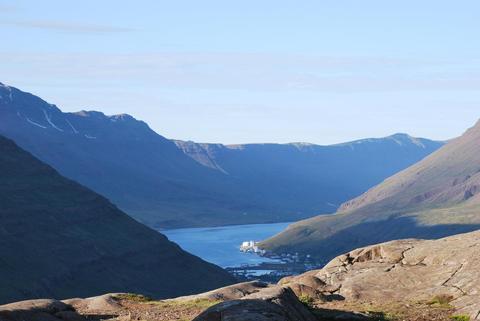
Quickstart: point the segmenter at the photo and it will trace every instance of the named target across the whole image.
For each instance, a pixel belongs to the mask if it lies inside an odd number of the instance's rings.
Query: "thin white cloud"
[[[6,4],[0,3],[0,14],[8,13],[13,12],[15,12],[19,10],[19,7],[16,6],[12,4]]]
[[[118,54],[0,54],[0,61],[8,61],[8,65],[2,67],[2,73],[32,79],[39,75],[48,75],[52,82],[56,79],[64,83],[98,86],[107,86],[120,83],[128,83],[135,86],[149,86],[154,84],[160,88],[263,91],[303,91],[341,93],[362,92],[441,90],[477,90],[480,79],[480,62],[475,60],[458,62],[454,61],[420,61],[416,60],[367,57],[329,57],[273,54],[213,53],[166,53],[122,55]]]
[[[76,33],[113,33],[130,32],[135,29],[122,27],[102,25],[87,24],[68,22],[59,21],[39,20],[33,20],[29,21],[6,21],[0,22],[0,24],[15,27],[33,29],[47,30],[54,31]]]

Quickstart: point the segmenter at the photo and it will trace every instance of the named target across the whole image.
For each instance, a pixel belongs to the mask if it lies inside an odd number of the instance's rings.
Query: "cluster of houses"
[[[298,253],[288,253],[274,254],[258,247],[259,242],[257,242],[250,240],[252,241],[244,241],[240,246],[240,251],[246,253],[252,253],[275,260],[277,260],[287,264],[302,264],[311,269],[323,267],[327,262],[321,262],[317,260],[314,260],[310,254],[301,255]]]
[[[265,255],[266,253],[266,251],[258,247],[258,242],[252,241],[243,241],[240,247],[240,251],[247,253],[254,253],[260,255]]]

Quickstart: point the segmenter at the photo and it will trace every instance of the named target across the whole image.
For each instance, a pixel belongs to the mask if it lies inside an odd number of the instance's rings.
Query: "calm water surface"
[[[239,247],[243,241],[251,240],[260,241],[265,239],[278,233],[287,227],[291,223],[276,223],[272,224],[259,224],[228,226],[223,227],[205,228],[191,228],[167,230],[160,231],[167,236],[170,240],[178,244],[185,250],[200,257],[205,260],[223,267],[230,267],[239,266],[243,264],[257,264],[263,262],[277,262],[274,260],[260,257],[254,254],[240,252]]]

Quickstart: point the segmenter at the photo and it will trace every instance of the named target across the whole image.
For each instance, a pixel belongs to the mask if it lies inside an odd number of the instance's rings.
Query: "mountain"
[[[339,145],[323,146],[308,144],[274,144],[226,145],[202,144],[169,140],[150,129],[147,124],[128,115],[107,116],[100,112],[90,111],[67,113],[33,95],[5,85],[0,85],[0,134],[12,139],[21,147],[56,169],[63,175],[80,183],[103,195],[131,216],[152,227],[163,228],[294,221],[307,218],[320,213],[331,213],[343,202],[365,191],[389,176],[415,163],[440,147],[443,143],[399,134],[380,139],[368,139]]]
[[[285,231],[263,243],[264,247],[276,252],[295,252],[308,253],[325,260],[354,248],[384,241],[408,237],[435,238],[474,230],[480,228],[480,122],[460,137],[451,141],[446,145],[423,160],[391,177],[362,195],[343,204],[335,215],[312,218],[289,226]]]
[[[229,214],[237,207],[246,206],[223,192],[230,190],[230,182],[224,176],[195,162],[178,149],[174,143],[151,130],[148,125],[128,115],[107,116],[100,112],[92,111],[83,111],[75,113],[65,113],[56,107],[31,94],[23,92],[15,88],[3,85],[0,89],[0,134],[12,139],[20,146],[56,169],[63,175],[80,183],[107,197],[132,216],[151,225],[168,226],[203,224],[203,220],[210,221],[204,217],[212,210]]]
[[[266,204],[277,212],[296,212],[307,218],[313,214],[334,212],[341,203],[365,191],[395,173],[423,158],[440,147],[444,143],[418,138],[413,138],[406,134],[397,134],[386,138],[374,139],[366,139],[343,144],[325,146],[303,143],[279,144],[256,144],[236,145],[204,144],[176,141],[177,145],[188,155],[205,166],[235,178],[243,190],[255,192],[250,198],[254,204],[261,203]]]
[[[12,141],[0,136],[0,278],[0,303],[42,297],[62,298],[92,295],[111,291],[122,292],[141,292],[156,297],[166,297],[195,292],[229,284],[234,281],[227,272],[184,251],[161,234],[137,222],[119,210],[105,198],[78,184],[61,176],[52,168],[21,149]]]

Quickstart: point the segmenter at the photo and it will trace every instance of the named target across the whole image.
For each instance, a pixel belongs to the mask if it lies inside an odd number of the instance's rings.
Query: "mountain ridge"
[[[364,191],[396,172],[414,163],[440,147],[443,143],[419,138],[421,145],[407,137],[371,139],[358,143],[324,146],[308,144],[252,144],[238,145],[202,144],[169,140],[152,130],[146,123],[126,114],[108,116],[98,111],[82,111],[74,113],[64,113],[57,107],[35,96],[12,87],[1,86],[0,91],[0,133],[14,140],[23,148],[58,170],[61,174],[82,184],[105,196],[134,218],[155,228],[192,227],[294,221],[307,218],[320,213],[331,213],[342,203]]]

